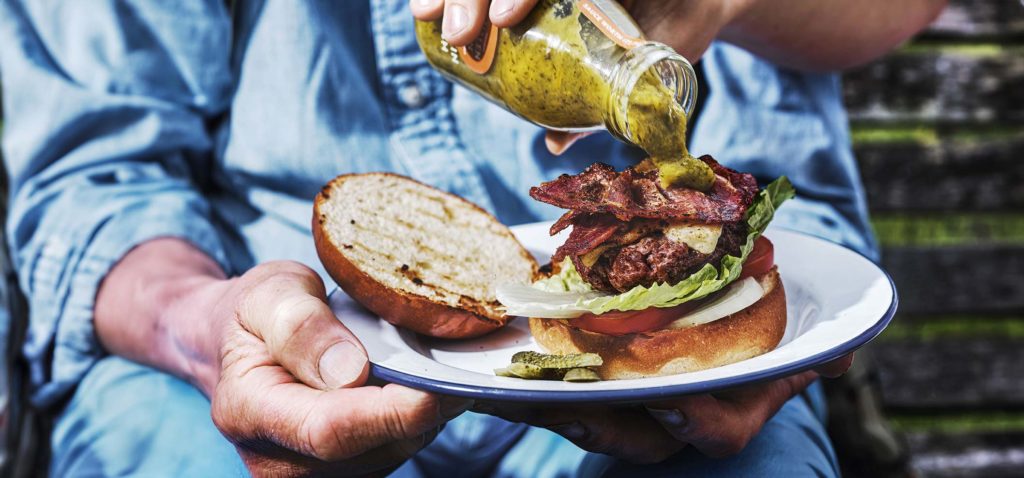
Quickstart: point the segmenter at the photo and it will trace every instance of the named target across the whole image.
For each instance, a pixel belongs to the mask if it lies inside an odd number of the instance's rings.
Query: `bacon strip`
[[[577,256],[586,254],[615,236],[626,224],[616,220],[613,216],[601,215],[592,215],[573,219],[573,229],[565,243],[557,249],[552,259],[552,263],[560,263],[565,256]]]
[[[553,236],[577,222],[581,219],[589,215],[589,213],[577,211],[568,211],[559,218],[551,227],[549,231],[549,235]]]
[[[699,158],[710,166],[716,175],[716,181],[707,193],[687,188],[662,188],[656,171],[639,172],[632,168],[617,173],[610,165],[600,163],[593,164],[580,174],[573,176],[565,175],[530,189],[530,194],[534,199],[573,211],[555,223],[559,230],[574,222],[581,213],[610,214],[620,221],[627,222],[635,218],[686,220],[708,224],[717,224],[741,221],[759,188],[754,177],[722,166],[709,156]]]

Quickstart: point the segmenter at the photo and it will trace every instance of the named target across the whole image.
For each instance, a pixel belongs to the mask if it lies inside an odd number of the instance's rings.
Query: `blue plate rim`
[[[663,399],[675,396],[710,393],[778,379],[799,373],[839,358],[855,351],[879,335],[889,324],[895,315],[899,302],[898,292],[892,278],[888,272],[862,253],[845,245],[829,241],[820,237],[783,227],[778,228],[848,250],[861,257],[881,272],[888,282],[892,293],[892,300],[887,310],[876,323],[854,338],[835,347],[795,362],[756,372],[698,382],[623,390],[589,390],[585,393],[574,391],[552,391],[522,390],[474,386],[416,376],[370,362],[371,374],[378,379],[430,392],[468,398],[514,402],[579,403],[633,403],[643,401]]]

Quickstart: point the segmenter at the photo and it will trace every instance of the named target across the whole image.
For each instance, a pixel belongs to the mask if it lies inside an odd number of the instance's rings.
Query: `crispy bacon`
[[[686,220],[709,224],[717,224],[741,221],[758,190],[755,178],[749,174],[740,173],[722,166],[709,156],[699,158],[710,166],[717,176],[711,189],[707,193],[687,188],[662,188],[656,171],[638,171],[632,168],[617,173],[612,166],[601,163],[593,164],[580,174],[573,176],[565,175],[531,189],[530,194],[534,199],[573,211],[556,222],[558,230],[576,222],[574,218],[588,214],[610,214],[620,221],[627,222],[635,218]]]
[[[577,256],[586,254],[615,236],[626,224],[619,221],[609,215],[588,215],[573,219],[573,229],[565,243],[557,249],[552,259],[552,263],[560,263],[565,256]]]
[[[572,225],[572,224],[588,214],[583,212],[573,211],[569,211],[564,214],[553,224],[549,230],[549,234],[553,236]]]

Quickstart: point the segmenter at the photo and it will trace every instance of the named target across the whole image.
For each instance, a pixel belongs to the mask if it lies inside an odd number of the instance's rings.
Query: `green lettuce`
[[[787,177],[780,177],[760,191],[747,212],[745,219],[749,231],[745,242],[740,249],[740,257],[728,255],[721,260],[718,267],[708,264],[687,278],[676,284],[656,283],[649,287],[639,286],[618,295],[606,295],[593,290],[589,284],[584,281],[568,258],[561,264],[560,273],[536,282],[531,286],[533,293],[509,290],[506,294],[499,293],[499,299],[507,307],[509,314],[545,317],[570,317],[585,312],[600,314],[615,310],[625,311],[646,309],[652,307],[670,307],[705,297],[723,288],[737,279],[741,272],[743,263],[753,249],[755,240],[761,235],[773,217],[776,210],[784,201],[794,197],[795,191]]]

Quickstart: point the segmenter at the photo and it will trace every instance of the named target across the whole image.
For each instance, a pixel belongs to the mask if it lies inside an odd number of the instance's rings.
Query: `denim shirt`
[[[223,0],[156,2],[145,0],[7,0],[0,3],[0,74],[3,84],[4,128],[3,151],[11,181],[11,207],[7,237],[31,310],[29,337],[23,351],[31,363],[35,403],[48,406],[66,395],[103,353],[92,323],[94,296],[105,273],[134,246],[160,236],[185,238],[218,261],[228,274],[238,274],[263,260],[296,259],[320,270],[310,236],[311,199],[324,183],[342,172],[389,171],[404,174],[475,201],[509,225],[554,218],[561,211],[528,198],[527,188],[563,173],[576,173],[597,160],[622,168],[640,159],[640,152],[601,134],[583,140],[560,158],[545,150],[542,131],[443,79],[429,67],[416,43],[407,0],[237,0],[230,9]],[[692,151],[711,154],[725,164],[756,175],[763,183],[785,173],[794,182],[800,197],[782,208],[775,223],[842,243],[874,258],[875,253],[836,76],[785,71],[736,47],[715,43],[703,58],[710,93],[693,135]]]

